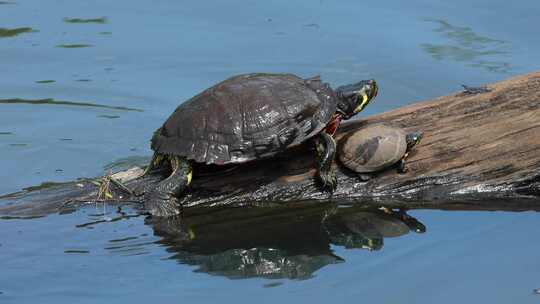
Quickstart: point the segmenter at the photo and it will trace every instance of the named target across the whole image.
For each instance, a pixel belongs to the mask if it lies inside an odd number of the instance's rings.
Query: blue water
[[[153,132],[180,102],[230,75],[248,72],[290,72],[306,77],[318,74],[334,86],[374,77],[380,85],[379,96],[361,115],[368,115],[460,90],[460,84],[479,85],[540,69],[540,42],[537,38],[540,1],[527,0],[515,5],[507,1],[381,1],[377,2],[339,1],[210,1],[104,1],[17,0],[0,2],[0,195],[46,181],[65,181],[102,174],[116,161],[143,161],[151,154],[148,141]],[[95,225],[93,229],[74,227],[88,220],[91,209],[68,215],[56,215],[34,220],[0,220],[0,303],[139,302],[162,300],[201,302],[274,302],[280,300],[310,302],[375,301],[385,303],[445,303],[456,302],[507,303],[537,303],[540,299],[531,292],[540,286],[539,244],[534,237],[540,218],[536,213],[479,213],[420,211],[411,213],[428,226],[428,232],[387,239],[379,252],[332,245],[333,252],[344,260],[321,267],[309,278],[300,280],[255,278],[232,280],[222,275],[193,272],[196,268],[166,258],[172,254],[159,244],[159,239],[141,217]],[[110,240],[135,237],[129,253],[108,250]],[[68,18],[89,19],[85,22],[69,22]]]

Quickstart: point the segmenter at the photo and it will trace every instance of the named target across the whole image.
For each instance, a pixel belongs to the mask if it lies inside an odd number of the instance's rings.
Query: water
[[[257,71],[290,72],[306,77],[319,74],[334,86],[375,77],[381,88],[378,98],[363,112],[367,115],[459,90],[460,84],[477,85],[540,69],[540,42],[536,37],[540,2],[529,0],[513,6],[506,1],[419,1],[405,4],[398,0],[365,4],[357,1],[273,1],[181,2],[169,0],[147,1],[54,1],[21,0],[0,2],[0,160],[0,195],[46,181],[60,182],[101,174],[113,166],[145,161],[150,154],[148,141],[152,133],[180,102],[232,74]],[[198,253],[190,252],[181,259],[169,259],[174,253],[141,217],[77,228],[80,224],[114,214],[90,215],[104,211],[91,206],[76,213],[29,220],[0,220],[0,302],[13,303],[38,302],[143,302],[159,300],[266,302],[298,300],[307,302],[360,301],[423,303],[478,302],[507,303],[512,300],[522,303],[535,303],[540,300],[532,291],[540,286],[538,255],[540,247],[533,236],[540,219],[536,213],[480,213],[417,211],[411,213],[427,226],[426,234],[410,234],[385,240],[382,250],[350,249],[332,243],[320,260],[313,260],[311,276],[299,278],[269,278],[230,279],[231,275],[203,272]],[[294,242],[308,246],[312,240]]]

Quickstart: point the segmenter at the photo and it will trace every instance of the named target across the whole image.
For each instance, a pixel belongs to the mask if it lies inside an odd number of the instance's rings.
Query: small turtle
[[[369,180],[372,176],[371,173],[381,171],[396,164],[399,174],[407,171],[405,164],[405,160],[412,148],[419,143],[422,137],[422,132],[415,132],[407,134],[401,129],[380,124],[376,124],[358,130],[343,140],[339,157],[340,161],[348,168],[358,173],[360,178],[365,181]]]
[[[344,246],[347,248],[362,248],[372,250],[380,250],[384,244],[384,238],[389,238],[401,236],[413,231],[418,233],[422,233],[426,231],[425,226],[415,218],[407,214],[405,210],[394,211],[392,210],[367,210],[363,211],[341,214],[328,222],[325,227],[329,233],[329,237],[334,244]]]
[[[332,136],[343,119],[348,119],[359,112],[377,95],[378,89],[375,80],[366,80],[332,90],[328,84],[322,82],[319,77],[304,79],[291,74],[264,74],[259,73],[234,76],[213,86],[180,105],[175,111],[153,135],[151,146],[155,153],[145,172],[147,173],[161,164],[170,165],[173,173],[150,191],[145,192],[145,208],[154,216],[169,216],[179,214],[178,197],[191,182],[193,163],[212,165],[237,164],[272,156],[316,136],[317,164],[317,177],[324,188],[333,191],[337,182],[331,165],[335,155],[336,145]]]

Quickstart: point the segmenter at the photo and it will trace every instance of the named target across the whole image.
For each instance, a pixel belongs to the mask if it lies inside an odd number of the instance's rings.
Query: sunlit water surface
[[[98,175],[112,168],[143,161],[151,154],[148,141],[152,133],[179,103],[229,75],[257,71],[294,73],[306,77],[318,74],[334,86],[368,78],[376,78],[382,88],[375,102],[366,109],[364,116],[460,90],[460,84],[477,85],[540,69],[540,41],[537,37],[540,2],[530,0],[514,5],[506,1],[382,1],[366,3],[355,1],[225,1],[104,1],[17,0],[0,2],[0,195],[46,181],[65,181]],[[536,238],[540,217],[535,213],[501,213],[417,211],[410,213],[427,226],[427,232],[386,239],[380,250],[350,248],[331,242],[321,260],[307,259],[312,268],[302,276],[273,277],[252,275],[247,278],[202,266],[199,255],[185,254],[177,258],[154,228],[140,217],[79,227],[78,225],[111,216],[112,210],[103,211],[103,206],[92,206],[75,213],[28,220],[0,220],[0,303],[69,303],[176,301],[259,303],[283,301],[328,302],[359,301],[389,303],[537,303],[540,299],[532,290],[540,286],[540,243]]]

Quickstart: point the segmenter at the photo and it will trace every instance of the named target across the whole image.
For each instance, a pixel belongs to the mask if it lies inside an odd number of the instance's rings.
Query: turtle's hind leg
[[[169,158],[172,169],[172,173],[169,177],[162,181],[152,190],[145,194],[144,199],[145,209],[154,216],[165,217],[177,215],[181,213],[181,206],[178,205],[178,198],[185,190],[191,182],[192,176],[192,167],[190,162],[184,158],[176,156],[170,156]]]
[[[336,143],[333,137],[329,134],[325,132],[322,132],[316,142],[317,158],[317,178],[320,182],[323,188],[328,191],[332,192],[336,189],[337,185],[337,179],[335,173],[332,169],[332,164],[334,160],[336,152]]]

